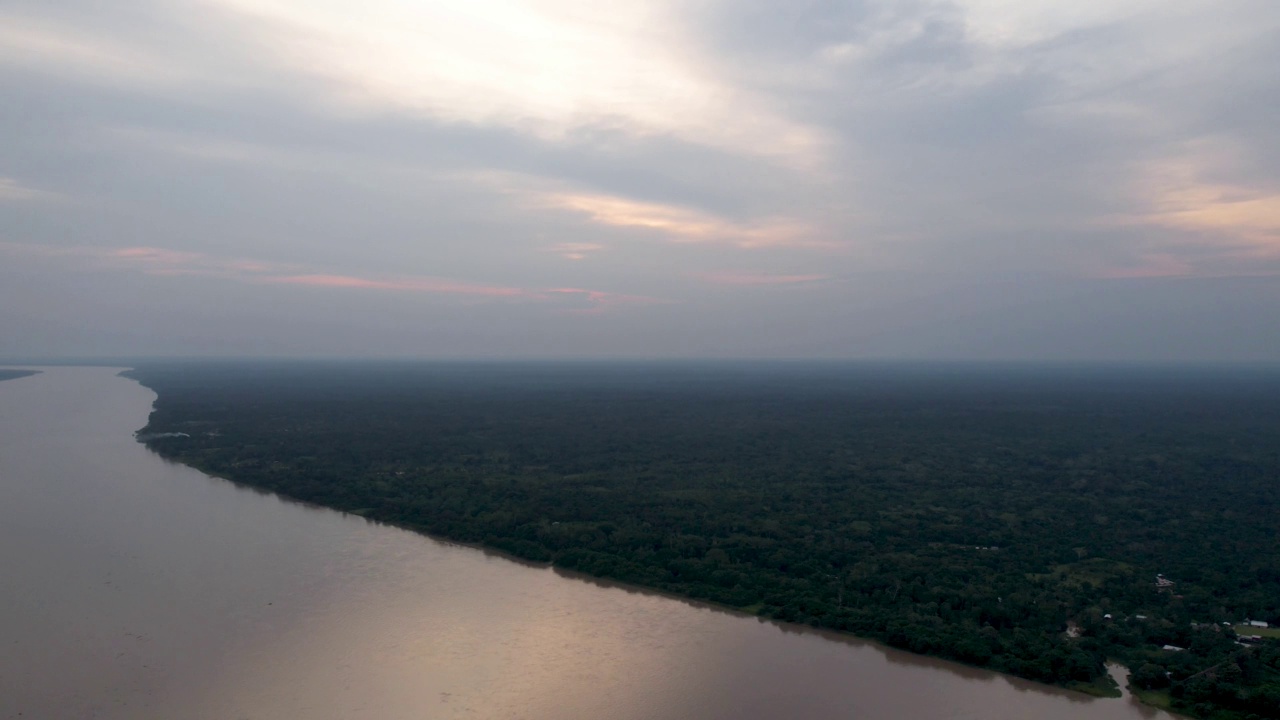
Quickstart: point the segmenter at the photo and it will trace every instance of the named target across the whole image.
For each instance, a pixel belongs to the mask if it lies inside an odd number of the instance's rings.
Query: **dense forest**
[[[1079,689],[1104,691],[1106,660],[1123,661],[1145,700],[1206,718],[1280,718],[1280,639],[1240,637],[1232,626],[1249,619],[1280,626],[1280,373],[1259,369],[1214,370],[993,365],[679,364],[188,364],[146,365],[128,373],[159,394],[142,439],[163,455],[245,484],[460,541],[480,543],[525,558],[739,608],[765,617],[846,631],[902,648]]]

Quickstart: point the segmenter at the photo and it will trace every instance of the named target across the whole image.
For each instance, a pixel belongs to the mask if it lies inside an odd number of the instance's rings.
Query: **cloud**
[[[812,229],[794,220],[773,218],[747,223],[737,222],[695,209],[672,204],[657,203],[601,194],[565,192],[546,192],[532,195],[529,199],[532,206],[567,211],[584,216],[593,223],[614,227],[647,230],[674,242],[702,242],[731,244],[744,248],[757,248],[775,246],[808,247],[822,247],[830,245],[813,237]]]
[[[1280,274],[1280,178],[1243,183],[1239,178],[1250,177],[1248,156],[1238,144],[1219,137],[1187,141],[1161,155],[1134,164],[1128,189],[1132,198],[1122,211],[1095,219],[1099,228],[1113,228],[1138,234],[1139,238],[1130,244],[1132,254],[1128,259],[1116,261],[1098,274],[1109,277],[1198,276],[1212,277]]]
[[[532,346],[577,354],[609,353],[609,342],[670,355],[717,342],[729,353],[801,318],[877,307],[891,326],[903,298],[957,289],[949,308],[1012,277],[1144,285],[1155,278],[1222,279],[1280,273],[1280,73],[1280,6],[1272,0],[1209,1],[909,0],[791,3],[774,0],[640,0],[620,9],[560,0],[484,0],[474,3],[320,0],[202,0],[185,4],[150,0],[9,0],[0,17],[0,192],[6,238],[27,246],[6,277],[0,288],[5,308],[37,308],[81,297],[81,282],[173,289],[166,277],[205,278],[181,285],[212,308],[231,288],[254,307],[291,297],[303,315],[315,300],[340,296],[347,307],[432,310],[445,337],[491,326]],[[547,339],[557,316],[633,306],[611,336],[584,332],[572,342]],[[118,314],[164,325],[155,297]],[[919,301],[921,326],[942,338],[948,325],[927,322],[928,298]],[[814,333],[869,321],[833,319]],[[771,285],[796,292],[725,292]],[[1017,302],[1028,314],[1060,312]],[[678,298],[678,313],[653,299]]]
[[[1131,0],[1125,3],[1116,3],[1105,0],[1080,0],[1070,3],[1062,3],[1055,0],[957,0],[956,5],[963,10],[967,32],[980,42],[991,46],[1019,49],[1053,40],[1071,32],[1109,24],[1156,10],[1167,10],[1167,4],[1157,0]]]
[[[544,251],[557,254],[566,259],[576,261],[585,259],[591,254],[602,250],[606,247],[600,243],[582,242],[562,242],[543,248]]]
[[[512,297],[529,296],[528,292],[517,288],[474,284],[439,278],[425,277],[390,278],[370,278],[357,276],[311,273],[296,275],[266,275],[255,279],[260,283],[343,289],[365,289],[438,294],[472,295],[494,297]]]
[[[96,259],[102,267],[126,269],[137,269],[148,274],[162,276],[203,276],[237,280],[259,278],[265,281],[277,276],[280,272],[289,272],[298,266],[293,265],[238,258],[222,258],[202,253],[141,246],[118,248],[93,248],[83,247],[67,248],[69,255]]]
[[[183,74],[161,58],[138,48],[101,35],[44,19],[30,17],[11,11],[0,11],[0,63],[64,75],[153,87],[172,87],[183,80]]]
[[[1145,207],[1132,214],[1118,216],[1115,220],[1120,223],[1141,224],[1200,234],[1210,243],[1221,245],[1229,251],[1233,248],[1245,248],[1261,254],[1280,255],[1280,181],[1272,185],[1250,185],[1214,179],[1238,176],[1238,153],[1209,143],[1201,142],[1194,144],[1185,155],[1157,160],[1142,168],[1139,192],[1146,196]]]
[[[238,258],[223,258],[204,253],[145,246],[116,247],[41,245],[11,242],[0,242],[0,251],[15,257],[26,257],[62,259],[100,269],[137,270],[148,274],[166,276],[199,275],[236,279],[297,271],[298,266]]]
[[[32,188],[24,185],[14,178],[0,176],[0,202],[7,201],[11,202],[43,200],[55,197],[53,193]]]
[[[245,32],[278,49],[274,61],[290,71],[323,79],[336,89],[331,101],[350,112],[410,111],[447,122],[517,127],[550,139],[563,138],[578,128],[619,127],[636,134],[667,134],[699,143],[804,163],[813,161],[822,141],[815,131],[791,120],[769,101],[724,84],[695,52],[697,44],[686,38],[677,3],[656,0],[619,7],[591,7],[566,0],[482,0],[463,4],[438,1],[414,3],[375,2],[366,6],[360,22],[352,22],[350,5],[336,0],[322,0],[303,5],[279,0],[214,0],[217,6],[241,19]]]
[[[566,312],[580,314],[600,314],[619,306],[644,306],[670,304],[672,301],[652,297],[605,292],[579,288],[565,287],[548,289],[539,293],[540,297],[560,301],[565,307]]]
[[[151,247],[102,248],[77,246],[49,247],[0,242],[0,252],[15,256],[50,258],[87,262],[94,268],[112,270],[134,270],[155,276],[200,276],[260,285],[293,286],[337,291],[360,290],[518,300],[540,303],[582,305],[574,311],[600,312],[620,306],[665,304],[671,301],[652,297],[572,287],[530,288],[484,284],[440,277],[337,274],[332,273],[300,271],[300,266],[237,258],[221,258],[202,253],[180,251]]]
[[[1195,274],[1195,267],[1186,259],[1173,254],[1164,253],[1142,255],[1121,265],[1104,268],[1094,273],[1094,277],[1105,279],[1148,278],[1165,278],[1186,277]]]
[[[717,272],[694,273],[695,277],[715,285],[746,286],[766,286],[777,285],[810,284],[830,279],[830,275],[820,274],[777,274],[727,271]]]

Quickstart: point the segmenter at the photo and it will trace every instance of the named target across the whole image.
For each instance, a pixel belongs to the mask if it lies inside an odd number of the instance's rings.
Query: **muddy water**
[[[38,375],[0,383],[0,718],[236,719],[241,718],[518,718],[556,720],[847,718],[1099,719],[1170,718],[1125,700],[1098,700],[827,635],[784,627],[647,593],[577,579],[325,510],[282,501],[162,460],[134,441],[131,433],[145,423],[154,394],[108,368],[55,368]]]

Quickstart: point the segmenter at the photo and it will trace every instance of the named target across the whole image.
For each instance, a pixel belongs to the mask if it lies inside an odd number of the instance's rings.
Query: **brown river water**
[[[0,719],[119,718],[133,720],[349,719],[744,720],[784,718],[1129,720],[1173,717],[1125,699],[1100,700],[841,637],[768,622],[641,591],[582,579],[246,489],[160,459],[134,440],[154,401],[154,393],[106,368],[48,368],[40,375],[0,382]]]

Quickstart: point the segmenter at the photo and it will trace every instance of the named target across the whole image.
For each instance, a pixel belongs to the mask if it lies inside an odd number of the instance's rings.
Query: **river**
[[[0,382],[0,717],[228,720],[375,718],[379,720],[455,718],[558,720],[772,719],[776,718],[1128,720],[1171,717],[1130,700],[1100,700],[845,638],[767,622],[632,589],[588,581],[330,511],[279,499],[164,461],[134,440],[133,431],[145,424],[155,394],[107,368],[44,368],[42,374]]]

